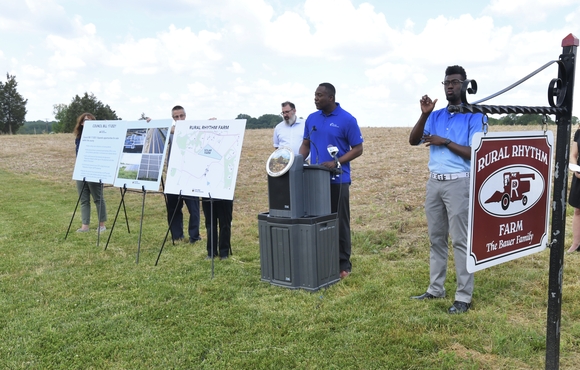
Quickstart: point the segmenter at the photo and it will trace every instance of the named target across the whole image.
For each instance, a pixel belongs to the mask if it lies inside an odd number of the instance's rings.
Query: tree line
[[[488,125],[522,125],[526,126],[531,125],[537,125],[541,126],[543,124],[544,116],[539,114],[529,114],[523,115],[509,114],[498,119],[492,117],[488,117]],[[546,124],[551,125],[556,124],[550,116],[546,116]],[[572,115],[572,125],[578,125],[579,121],[578,117]]]
[[[523,126],[532,125],[542,126],[543,117],[540,115],[520,115],[510,114],[500,118],[488,117],[488,125],[521,125]],[[40,120],[36,121],[28,121],[22,126],[18,132],[20,134],[40,134],[54,132],[71,132],[63,129],[64,125],[57,121],[45,121]],[[246,114],[239,114],[235,119],[247,119],[246,129],[274,128],[282,119],[279,115],[273,114],[265,114],[257,118],[252,117]],[[572,116],[572,125],[575,126],[580,123],[578,117]],[[554,125],[555,123],[549,115],[546,122],[549,125]],[[137,120],[144,120],[147,116],[143,112]],[[70,123],[74,122],[69,120]],[[85,111],[91,111],[89,109]],[[82,114],[83,110],[79,115]]]
[[[100,120],[122,120],[109,105],[102,102],[92,93],[85,92],[83,96],[75,95],[69,104],[54,104],[53,111],[56,121],[40,121],[26,122],[25,117],[27,112],[26,107],[28,100],[23,98],[17,91],[17,83],[15,77],[7,73],[7,82],[0,81],[0,133],[7,134],[14,134],[18,132],[22,134],[35,134],[57,132],[68,133],[72,132],[76,124],[77,117],[86,112],[92,113]],[[542,115],[523,115],[509,114],[499,118],[488,117],[488,125],[542,125],[544,119]],[[253,129],[272,128],[282,121],[282,117],[278,114],[265,114],[255,118],[247,114],[240,113],[235,119],[246,119],[246,129]],[[551,125],[556,124],[550,116],[546,116],[546,124]],[[572,126],[580,123],[578,117],[572,116]],[[139,120],[146,119],[146,113],[141,113]]]

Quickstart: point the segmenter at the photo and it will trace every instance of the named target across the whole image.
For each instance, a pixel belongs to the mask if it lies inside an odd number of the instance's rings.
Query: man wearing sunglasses
[[[451,236],[454,254],[457,284],[454,303],[447,311],[451,314],[463,313],[470,310],[474,283],[474,277],[466,269],[467,247],[467,239],[471,153],[471,145],[474,134],[482,129],[482,117],[481,113],[473,114],[450,113],[446,107],[433,111],[438,99],[433,100],[425,94],[420,101],[421,115],[411,132],[409,139],[411,145],[426,144],[430,151],[429,167],[430,175],[426,188],[425,211],[427,219],[430,244],[430,285],[425,293],[411,298],[421,300],[427,300],[445,297],[444,283],[446,278],[448,254],[448,237]],[[466,78],[466,73],[463,67],[454,64],[446,69],[443,84],[445,94],[449,105],[460,105],[462,85]]]

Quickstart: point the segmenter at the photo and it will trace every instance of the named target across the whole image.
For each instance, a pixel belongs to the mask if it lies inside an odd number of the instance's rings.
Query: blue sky
[[[580,0],[401,1],[381,0],[181,0],[177,1],[63,0],[34,0],[18,1],[0,0],[0,71],[3,80],[7,72],[16,76],[19,91],[28,101],[27,120],[54,120],[53,109],[54,104],[68,104],[75,94],[92,93],[125,120],[137,120],[142,112],[155,119],[170,118],[170,108],[177,104],[184,105],[190,119],[222,118],[231,119],[242,113],[256,117],[263,114],[280,112],[280,103],[288,99],[297,105],[298,115],[305,117],[314,110],[313,95],[318,83],[331,82],[337,87],[337,101],[357,118],[361,126],[413,126],[419,114],[419,98],[426,93],[439,100],[437,109],[445,105],[441,83],[446,65],[460,64],[466,68],[468,77],[477,80],[479,92],[469,100],[478,100],[505,87],[560,55],[562,39],[571,33],[580,38]],[[490,104],[547,105],[547,85],[558,73],[555,65],[511,93],[493,100]]]

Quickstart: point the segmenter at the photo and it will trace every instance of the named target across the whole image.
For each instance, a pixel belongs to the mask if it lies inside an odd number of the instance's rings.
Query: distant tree
[[[257,119],[250,116],[251,115],[244,114],[240,114],[235,118],[238,119],[246,119],[246,129],[255,128],[252,126],[256,126],[257,124]]]
[[[501,125],[515,125],[517,120],[517,115],[515,114],[509,114],[499,120]]]
[[[28,121],[22,126],[18,132],[18,134],[46,134],[52,132],[52,127],[55,122],[51,122],[39,120],[35,121]]]
[[[254,118],[246,114],[239,114],[235,119],[246,119],[246,129],[251,129],[270,128],[274,127],[283,119],[279,115],[275,114],[264,114],[258,118]]]
[[[25,121],[25,117],[27,112],[26,108],[27,100],[23,99],[22,95],[16,90],[17,84],[15,77],[7,73],[7,82],[5,83],[0,82],[0,130],[4,133],[13,134],[17,132],[20,127],[24,125]]]
[[[272,128],[274,127],[284,119],[279,115],[277,114],[264,114],[258,118],[258,123],[259,127],[257,128]]]
[[[76,120],[78,116],[84,113],[91,113],[99,120],[121,120],[109,106],[104,104],[100,101],[91,92],[90,96],[86,91],[83,97],[75,96],[69,105],[63,104],[55,104],[53,107],[53,112],[58,123],[52,127],[57,132],[72,132],[76,123]]]
[[[543,121],[543,115],[537,114],[518,114],[520,115],[513,114],[509,114],[505,116],[498,119],[496,119],[489,117],[488,124],[491,125],[542,125]],[[552,118],[548,114],[546,123],[549,125],[555,123]],[[574,122],[574,116],[573,119]]]

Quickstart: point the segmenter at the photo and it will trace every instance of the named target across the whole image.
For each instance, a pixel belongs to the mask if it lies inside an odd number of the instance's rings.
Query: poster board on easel
[[[233,200],[246,123],[245,119],[230,120],[192,121],[185,120],[176,122],[165,185],[165,193],[219,199]]]
[[[189,121],[190,120],[176,121],[173,140],[171,146],[164,192],[168,194],[174,194],[180,197],[189,196],[209,198],[211,215],[213,212],[213,199],[233,200],[245,130],[246,120],[242,119],[231,120]],[[158,264],[165,242],[161,246],[155,266]],[[214,228],[212,216],[211,230]],[[213,257],[212,259],[212,277],[213,275]],[[213,237],[213,233],[207,237]]]
[[[130,121],[86,121],[83,130],[72,179],[79,181],[99,182],[105,184],[111,184],[121,189],[121,199],[107,243],[109,243],[121,206],[124,206],[124,195],[128,189],[135,189],[143,192],[143,201],[139,237],[139,252],[141,239],[145,197],[147,191],[159,191],[165,157],[167,152],[169,131],[173,121],[169,119],[145,122],[144,120]],[[137,261],[140,256],[137,252]]]

